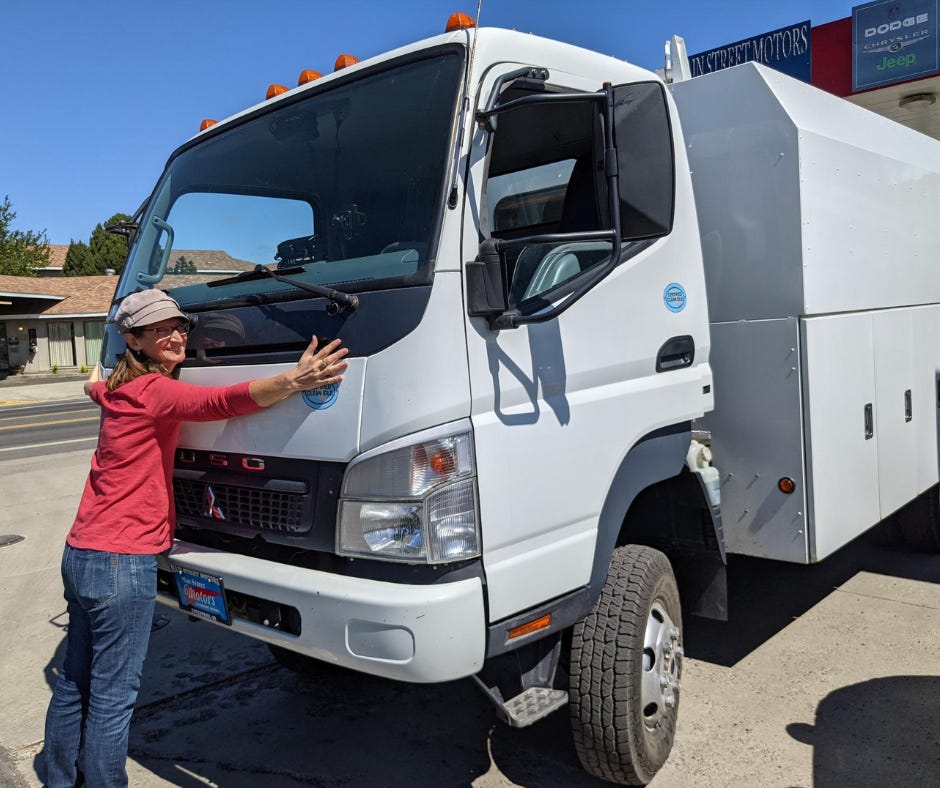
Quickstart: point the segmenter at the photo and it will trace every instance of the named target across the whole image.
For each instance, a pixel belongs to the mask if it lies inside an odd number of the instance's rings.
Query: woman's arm
[[[294,369],[276,376],[227,386],[204,386],[187,383],[158,374],[144,375],[138,396],[153,418],[193,422],[216,421],[250,413],[279,402],[293,393],[340,381],[348,363],[345,359],[348,350],[339,347],[340,341],[335,340],[317,351],[318,342],[315,336]]]
[[[86,395],[90,395],[91,387],[93,384],[101,381],[100,367],[100,363],[95,363],[92,368],[90,373],[84,385],[84,391]]]
[[[294,369],[276,376],[252,381],[249,386],[249,394],[255,402],[262,407],[267,407],[286,398],[294,393],[342,381],[342,374],[349,364],[344,359],[348,352],[348,348],[341,348],[339,339],[334,340],[318,350],[318,340],[315,335]]]

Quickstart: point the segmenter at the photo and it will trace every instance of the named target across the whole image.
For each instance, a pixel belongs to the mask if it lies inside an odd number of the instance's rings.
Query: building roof
[[[42,317],[64,315],[102,315],[108,313],[118,280],[116,276],[87,276],[47,278],[0,275],[0,295],[30,302],[27,311],[38,314]]]
[[[249,271],[254,269],[255,264],[250,262],[232,257],[227,252],[220,250],[194,250],[172,249],[169,263],[171,267],[182,256],[194,264],[198,272]]]
[[[199,250],[173,249],[169,261],[170,269],[182,257],[193,263],[199,273],[217,273],[249,271],[255,267],[254,263],[236,258],[221,250]],[[49,265],[35,269],[41,274],[52,277],[61,275],[63,270],[69,245],[57,245],[49,244],[50,256]]]

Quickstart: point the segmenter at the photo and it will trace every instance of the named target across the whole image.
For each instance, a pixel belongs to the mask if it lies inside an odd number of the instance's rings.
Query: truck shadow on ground
[[[130,758],[165,781],[185,788],[212,784],[229,788],[296,786],[469,786],[486,775],[487,785],[512,784],[523,786],[602,786],[582,771],[575,754],[564,710],[521,732],[498,724],[490,704],[469,680],[438,685],[410,685],[325,667],[320,677],[300,677],[276,665],[266,665],[240,678],[236,685],[193,691],[137,711],[132,725]]]
[[[142,695],[132,721],[128,767],[132,784],[240,788],[304,786],[469,786],[479,779],[490,788],[497,785],[594,787],[606,785],[583,772],[574,749],[565,708],[527,729],[512,729],[499,722],[490,703],[469,679],[437,685],[411,685],[359,674],[323,664],[302,677],[278,665],[262,644],[249,642],[221,628],[188,622],[182,613],[158,610],[158,617],[170,620],[153,638],[142,680]],[[43,671],[50,689],[55,685],[65,652],[64,636]],[[65,615],[49,622],[64,629]],[[33,765],[37,775],[42,771],[38,755]]]
[[[848,785],[879,785],[940,786],[940,678],[929,676],[894,676],[871,680],[842,688],[829,694],[817,707],[815,724],[793,723],[787,726],[787,732],[796,740],[813,746],[813,788],[841,788]]]
[[[728,596],[729,622],[721,622],[691,617],[685,619],[685,651],[689,657],[729,667],[741,660],[858,573],[865,571],[877,574],[936,583],[940,583],[940,557],[882,547],[866,535],[850,543],[817,565],[803,565],[731,555],[728,562]]]

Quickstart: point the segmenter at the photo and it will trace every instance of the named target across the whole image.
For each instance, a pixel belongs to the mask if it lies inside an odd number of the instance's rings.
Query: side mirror
[[[507,276],[504,265],[498,250],[498,240],[490,238],[482,242],[476,260],[466,263],[468,314],[472,317],[494,318],[507,312]]]
[[[667,235],[671,230],[673,221],[675,181],[671,126],[665,92],[659,82],[643,82],[613,87],[613,134],[617,155],[617,165],[621,236],[625,240],[636,240]]]

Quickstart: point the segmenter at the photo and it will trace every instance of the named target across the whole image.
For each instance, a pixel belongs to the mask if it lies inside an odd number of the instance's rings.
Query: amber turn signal
[[[792,494],[795,490],[796,486],[794,480],[788,477],[783,477],[778,480],[778,489],[785,494]]]
[[[551,623],[551,614],[547,614],[539,618],[513,628],[508,631],[508,639],[511,640],[549,627]]]

